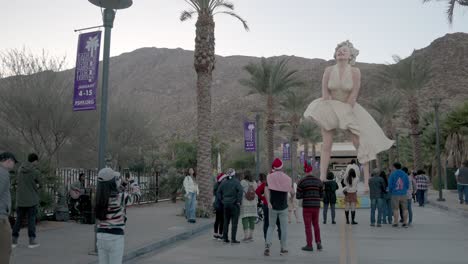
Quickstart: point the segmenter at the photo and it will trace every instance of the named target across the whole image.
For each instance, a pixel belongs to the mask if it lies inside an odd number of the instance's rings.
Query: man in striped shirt
[[[304,170],[307,176],[304,177],[299,183],[297,187],[296,198],[298,199],[302,199],[303,214],[305,229],[307,244],[302,250],[307,251],[313,251],[312,241],[313,239],[311,225],[311,223],[314,229],[315,239],[318,250],[322,250],[319,222],[320,205],[323,194],[323,183],[319,178],[312,175],[312,166],[306,161],[304,165]]]

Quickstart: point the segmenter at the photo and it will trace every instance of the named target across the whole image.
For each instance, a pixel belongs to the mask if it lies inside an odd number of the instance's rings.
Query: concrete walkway
[[[128,260],[157,249],[179,240],[188,238],[195,233],[203,231],[211,226],[212,220],[208,219],[199,219],[196,224],[191,224],[187,223],[184,217],[176,215],[181,213],[182,201],[175,204],[168,202],[162,203],[131,207],[127,209],[127,214],[128,218],[125,239],[125,255],[124,259]],[[73,264],[96,263],[97,256],[88,254],[94,247],[94,225],[84,225],[71,222],[66,223],[60,222],[45,222],[38,226],[37,238],[41,246],[34,249],[27,248],[27,229],[22,229],[20,235],[19,246],[13,250],[12,264],[17,264],[30,263],[39,264],[62,263]]]
[[[360,209],[357,213],[357,220],[359,224],[355,226],[345,225],[343,209],[337,211],[337,225],[321,225],[322,242],[324,247],[323,251],[306,252],[301,250],[305,243],[304,228],[302,224],[290,224],[288,230],[288,244],[289,254],[281,257],[279,243],[275,235],[270,258],[263,256],[264,244],[261,223],[256,226],[254,242],[232,245],[212,240],[210,232],[173,245],[155,254],[135,259],[127,263],[136,264],[150,264],[154,263],[177,264],[196,264],[217,263],[230,264],[247,263],[251,264],[264,263],[292,263],[349,264],[439,264],[443,263],[456,264],[468,264],[468,256],[466,240],[468,233],[466,226],[466,219],[459,216],[449,215],[436,208],[415,206],[413,226],[407,229],[401,228],[394,228],[386,224],[382,228],[370,227],[369,209]]]
[[[468,204],[459,204],[458,194],[457,190],[443,190],[442,196],[446,201],[437,201],[439,197],[439,191],[431,189],[428,192],[428,205],[436,208],[468,218]]]

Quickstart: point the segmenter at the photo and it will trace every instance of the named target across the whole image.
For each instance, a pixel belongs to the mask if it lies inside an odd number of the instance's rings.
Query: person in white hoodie
[[[187,175],[184,180],[183,184],[185,192],[185,211],[186,217],[189,223],[196,223],[196,215],[197,197],[199,193],[199,190],[198,185],[196,182],[196,174],[194,169],[190,168],[188,171]]]

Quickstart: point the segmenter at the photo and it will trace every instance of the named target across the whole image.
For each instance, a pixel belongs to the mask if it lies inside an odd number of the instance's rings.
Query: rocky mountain
[[[175,136],[190,141],[196,137],[196,76],[193,66],[193,51],[178,49],[152,48],[142,48],[137,50],[111,58],[109,94],[110,98],[109,119],[114,132],[124,131],[113,138],[119,137],[124,144],[138,149],[139,145],[130,138],[143,135],[134,131],[126,132],[128,127],[139,130],[142,123],[132,123],[132,114],[136,111],[144,114],[146,118],[144,125],[157,140],[156,145]],[[239,80],[248,77],[243,67],[250,62],[258,62],[261,58],[242,56],[217,57],[216,68],[214,72],[212,91],[212,106],[214,134],[224,142],[242,149],[243,120],[253,120],[255,115],[253,111],[265,108],[265,99],[239,84]],[[422,112],[433,109],[429,100],[436,96],[444,98],[442,110],[447,110],[468,100],[468,34],[456,33],[447,35],[435,40],[423,49],[415,50],[411,56],[415,56],[418,61],[424,61],[431,70],[430,79],[418,97]],[[379,77],[386,65],[380,64],[356,63],[362,74],[362,85],[358,101],[365,107],[367,103],[378,97],[399,93],[383,83]],[[307,82],[307,87],[302,88],[312,95],[311,100],[321,95],[321,79],[325,67],[334,64],[332,60],[311,59],[289,56],[289,68],[297,70],[301,78]],[[84,119],[91,120],[92,124],[82,124],[87,129],[93,130],[89,137],[78,136],[84,143],[75,141],[67,143],[69,150],[61,152],[59,156],[84,156],[90,159],[95,156],[97,137],[97,112],[77,113]],[[62,96],[69,97],[71,106],[71,82],[74,73],[74,69],[59,73],[64,78],[70,81],[70,85],[66,85],[67,93]],[[276,134],[278,146],[286,132],[281,132]],[[403,111],[398,121],[406,122]],[[129,151],[121,150],[125,153],[133,157]],[[77,158],[73,158],[70,164],[74,164]],[[118,145],[113,147],[118,149],[123,147]],[[87,155],[74,155],[79,152]],[[283,119],[278,112],[278,119]],[[125,111],[130,114],[124,116]]]
[[[111,58],[111,97],[123,104],[136,105],[155,118],[155,129],[163,129],[168,136],[174,132],[183,137],[193,137],[196,124],[196,75],[193,69],[193,52],[180,49],[143,48]],[[238,80],[247,76],[242,67],[248,63],[260,61],[258,57],[234,56],[225,57],[217,56],[217,60],[212,91],[213,127],[221,137],[239,141],[242,136],[242,120],[253,118],[252,110],[264,106],[264,100],[258,95],[249,95],[249,89],[239,84]],[[468,80],[467,75],[468,55],[468,34],[456,33],[435,40],[425,48],[416,51],[411,55],[426,61],[431,70],[431,78],[419,96],[422,109],[431,108],[429,99],[434,96],[443,96],[445,109],[460,103],[468,98]],[[314,97],[320,96],[320,83],[324,68],[334,62],[317,59],[310,59],[292,56],[289,60],[290,68],[298,70],[301,77],[309,83],[307,88]],[[359,101],[364,105],[376,97],[395,92],[383,86],[378,76],[384,65],[379,64],[357,63],[362,73],[362,85]]]

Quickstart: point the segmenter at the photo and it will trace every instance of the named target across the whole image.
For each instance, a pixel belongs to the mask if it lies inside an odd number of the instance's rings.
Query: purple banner
[[[283,145],[283,160],[290,160],[291,158],[291,147],[290,143],[286,142]]]
[[[256,133],[256,126],[255,122],[246,121],[245,123],[244,121],[244,147],[246,152],[255,152],[256,150],[256,139],[255,135]]]
[[[301,151],[300,154],[300,161],[301,165],[303,165],[305,161],[305,156],[303,155],[305,155],[304,151]]]
[[[98,84],[99,60],[101,37],[101,31],[96,31],[94,32],[84,33],[79,35],[75,73],[73,104],[73,111],[96,110],[96,95]]]

